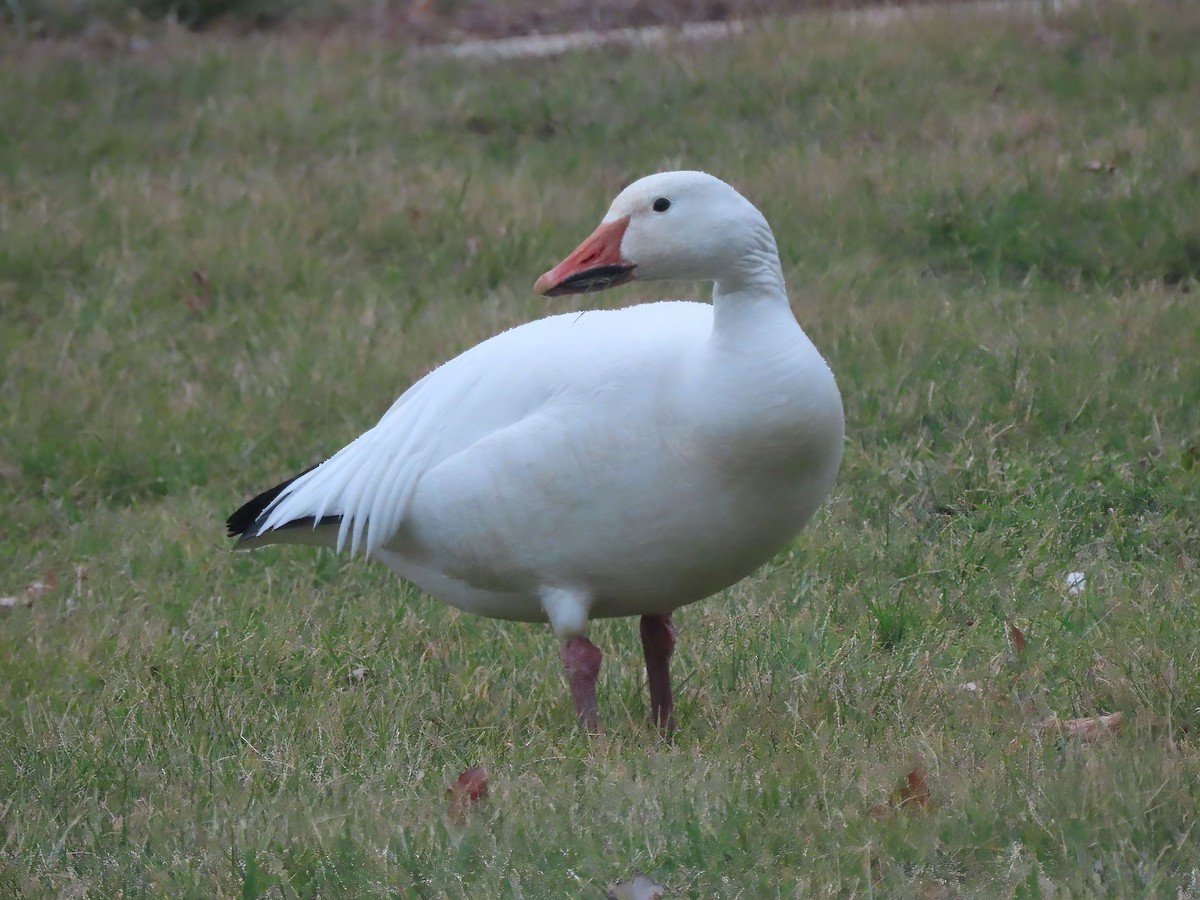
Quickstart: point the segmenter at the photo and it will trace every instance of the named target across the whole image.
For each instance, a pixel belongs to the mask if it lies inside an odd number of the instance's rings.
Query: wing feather
[[[404,393],[372,428],[319,465],[255,499],[253,522],[241,534],[256,544],[273,542],[270,533],[303,525],[320,529],[325,540],[330,540],[336,525],[336,549],[370,554],[384,546],[400,529],[422,477],[440,462],[532,414],[561,393],[592,389],[612,378],[612,371],[628,370],[631,355],[644,362],[669,345],[677,346],[687,331],[710,328],[712,308],[704,304],[660,303],[615,310],[553,316],[510,330],[480,344],[425,376]]]

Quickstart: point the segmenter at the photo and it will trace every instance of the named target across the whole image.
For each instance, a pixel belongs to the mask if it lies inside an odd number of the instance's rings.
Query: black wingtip
[[[227,518],[226,523],[228,536],[245,540],[256,536],[254,528],[268,507],[288,485],[317,467],[313,466],[303,472],[259,494],[239,508]],[[312,524],[311,516],[307,521]]]
[[[249,537],[247,533],[253,530],[256,522],[270,504],[290,482],[290,480],[265,491],[256,496],[238,509],[227,518],[226,522],[228,537]]]

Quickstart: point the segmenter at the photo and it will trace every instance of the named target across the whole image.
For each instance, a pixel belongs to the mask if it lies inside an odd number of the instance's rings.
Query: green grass
[[[1200,883],[1195,811],[1200,801],[1200,576],[1200,300],[1200,6],[1162,1],[1005,21],[948,13],[876,32],[815,17],[719,44],[491,65],[419,61],[383,43],[263,35],[240,39],[166,33],[141,55],[99,54],[81,45],[11,45],[0,70],[0,596],[54,572],[56,589],[0,614],[0,895],[601,897],[607,881],[644,869],[681,897],[1196,896]],[[776,229],[798,315],[840,376],[850,439],[837,493],[811,529],[756,577],[679,615],[680,732],[667,746],[648,727],[635,622],[600,622],[592,635],[606,653],[600,700],[608,738],[590,741],[576,731],[549,629],[463,617],[366,564],[302,549],[230,554],[221,519],[249,494],[338,448],[430,367],[503,328],[566,307],[531,295],[531,281],[587,234],[619,187],[641,173],[687,165],[726,177],[760,205]],[[461,828],[447,820],[446,786],[473,764],[490,768],[492,797]],[[1036,730],[1038,721],[1115,712],[1125,725],[1113,739],[1089,744]],[[895,793],[915,764],[925,772],[932,804],[896,808]],[[617,305],[656,295],[638,287],[587,300]],[[1068,571],[1087,573],[1084,593],[1066,591]],[[1029,638],[1015,655],[1009,623]]]

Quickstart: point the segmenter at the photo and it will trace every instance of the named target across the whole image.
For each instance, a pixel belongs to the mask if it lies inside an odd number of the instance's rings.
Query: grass
[[[721,44],[488,65],[418,60],[383,42],[262,35],[238,38],[167,33],[136,57],[71,44],[11,46],[0,72],[0,497],[0,591],[21,601],[0,612],[0,894],[32,896],[601,896],[608,881],[643,869],[681,897],[1195,896],[1200,893],[1199,804],[1200,454],[1200,120],[1200,7],[1155,1],[986,21],[951,12],[873,31],[818,17],[785,23]],[[341,446],[431,366],[501,329],[565,307],[530,295],[531,280],[589,231],[618,187],[639,174],[683,165],[708,169],[736,183],[774,223],[799,317],[840,376],[850,437],[840,485],[818,521],[769,567],[723,595],[679,613],[680,732],[666,745],[647,726],[635,622],[601,622],[603,741],[577,734],[549,630],[461,616],[367,564],[299,549],[230,554],[220,523],[244,497]],[[488,766],[492,796],[460,826],[447,818],[446,787],[471,765]],[[1035,728],[1040,720],[1116,713],[1125,721],[1112,739],[1086,743]],[[930,803],[898,803],[912,769],[923,772]],[[627,304],[655,292],[636,287],[586,301]],[[47,593],[24,591],[48,572],[58,581]],[[1076,570],[1088,578],[1080,594],[1064,582]]]

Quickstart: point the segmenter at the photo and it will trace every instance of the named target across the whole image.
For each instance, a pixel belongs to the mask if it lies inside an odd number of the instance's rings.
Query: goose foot
[[[665,737],[673,732],[675,725],[672,693],[670,683],[669,662],[674,649],[677,630],[669,616],[647,616],[641,616],[640,629],[646,665],[647,679],[650,696],[651,719]]]

